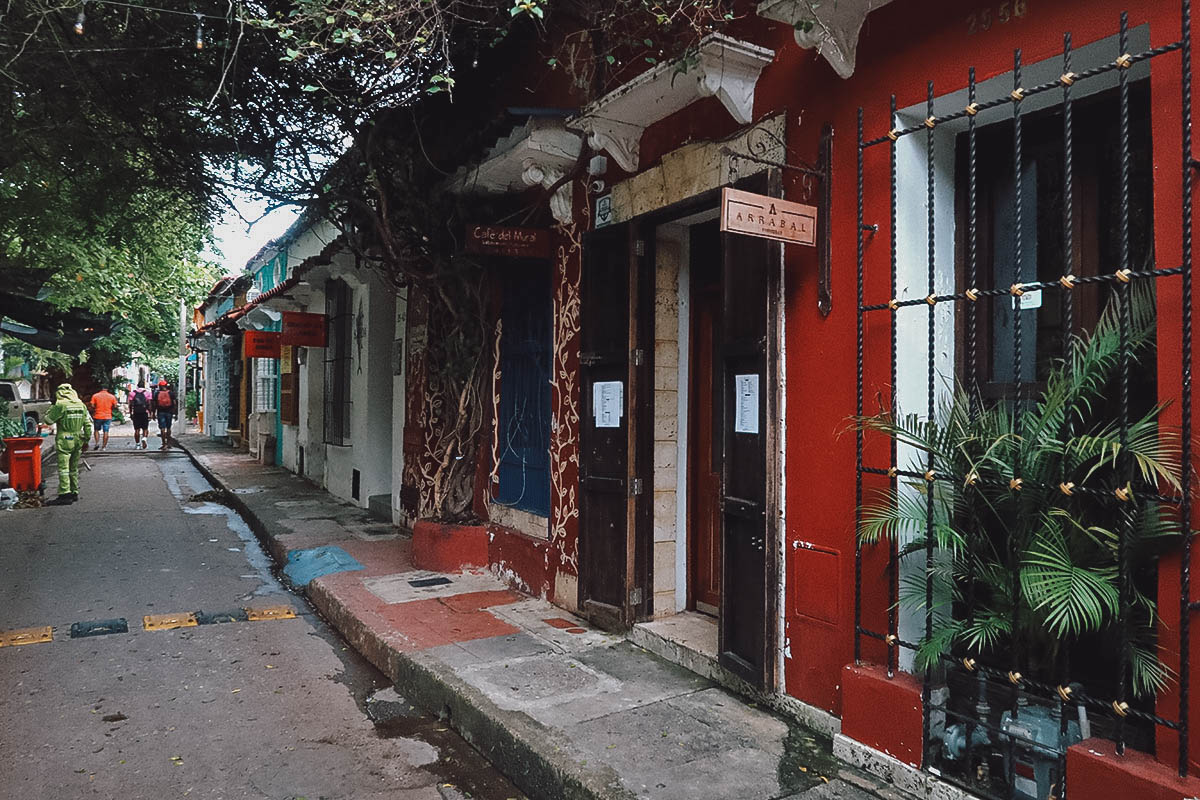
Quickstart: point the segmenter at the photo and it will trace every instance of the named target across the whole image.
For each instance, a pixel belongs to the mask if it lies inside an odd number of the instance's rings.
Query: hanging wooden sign
[[[532,228],[510,227],[479,224],[469,224],[467,228],[465,251],[470,254],[526,258],[547,259],[551,258],[551,252],[549,231],[543,228]]]
[[[733,189],[727,187],[722,190],[722,205],[720,230],[802,245],[815,246],[817,209],[813,206]]]
[[[280,333],[269,331],[245,331],[243,335],[243,355],[248,358],[279,359],[281,354]]]
[[[313,347],[326,347],[326,317],[322,314],[299,312],[290,312],[284,311],[282,315],[282,330],[281,343],[294,346]]]

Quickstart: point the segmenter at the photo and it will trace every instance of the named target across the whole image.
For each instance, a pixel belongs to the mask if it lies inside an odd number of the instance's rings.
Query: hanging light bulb
[[[199,13],[196,13],[197,25],[195,39],[195,46],[197,50],[203,50],[204,46],[203,24],[202,17]]]
[[[86,4],[86,0],[84,0],[84,4],[81,7],[74,25],[74,31],[77,35],[81,35],[84,33],[85,13],[84,8]]]

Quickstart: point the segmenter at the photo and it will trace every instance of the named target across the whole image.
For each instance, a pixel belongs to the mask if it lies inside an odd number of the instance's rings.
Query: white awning
[[[839,0],[835,2],[822,2],[818,0],[764,0],[758,4],[757,13],[761,17],[786,23],[794,29],[796,42],[804,49],[816,49],[842,78],[849,78],[855,70],[857,44],[862,26],[869,13],[888,4],[893,0]]]
[[[282,320],[282,313],[268,308],[263,305],[257,305],[236,321],[237,327],[243,330],[263,331]]]
[[[774,51],[720,34],[713,33],[702,39],[695,54],[659,64],[589,105],[579,115],[567,121],[568,127],[585,132],[593,149],[607,151],[624,171],[632,173],[638,171],[640,140],[644,129],[702,98],[716,96],[738,123],[747,124],[752,121],[755,88],[762,69],[774,59]]]

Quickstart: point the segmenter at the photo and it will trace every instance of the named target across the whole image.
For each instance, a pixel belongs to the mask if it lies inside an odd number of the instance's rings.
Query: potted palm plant
[[[945,399],[932,419],[886,413],[856,420],[863,430],[885,435],[919,452],[911,473],[925,475],[930,459],[936,480],[898,478],[893,487],[879,490],[863,507],[857,536],[864,547],[891,539],[900,560],[920,551],[920,568],[902,569],[899,605],[925,613],[928,486],[933,485],[933,525],[928,529],[937,551],[933,569],[934,622],[930,635],[921,638],[914,662],[918,669],[937,667],[947,655],[1007,665],[1016,653],[1021,674],[1054,684],[1062,681],[1073,649],[1114,654],[1126,643],[1133,697],[1148,698],[1167,684],[1171,674],[1156,654],[1155,573],[1158,555],[1178,539],[1179,530],[1154,495],[1181,493],[1178,437],[1160,426],[1161,404],[1131,415],[1123,436],[1111,401],[1122,360],[1118,297],[1105,310],[1091,334],[1072,340],[1069,355],[1053,366],[1039,395],[1021,403],[983,404],[962,386]],[[1150,293],[1129,289],[1126,331],[1128,361],[1153,363],[1155,308]],[[1123,540],[1127,579],[1122,597],[1121,560]]]

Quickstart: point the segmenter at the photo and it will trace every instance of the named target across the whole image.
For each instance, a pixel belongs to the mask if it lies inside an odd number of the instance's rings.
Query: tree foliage
[[[203,288],[208,276],[196,259],[209,223],[237,193],[308,207],[340,227],[348,247],[395,286],[418,286],[430,300],[430,413],[438,429],[431,462],[445,465],[430,481],[445,488],[431,513],[445,517],[468,513],[470,470],[484,415],[481,393],[488,370],[486,293],[478,265],[457,257],[456,227],[468,212],[489,220],[488,210],[442,196],[447,177],[514,126],[493,102],[503,84],[512,91],[514,74],[533,98],[546,80],[568,87],[569,103],[577,108],[663,59],[689,52],[699,38],[753,8],[749,0],[397,0],[135,0],[131,3],[94,0],[67,8],[46,0],[9,0],[0,10],[0,80],[8,98],[0,113],[0,139],[13,145],[0,155],[0,273],[30,297],[38,293],[64,307],[117,311],[134,329],[168,341],[172,315],[153,301]],[[520,219],[546,221],[544,196],[530,199]],[[135,342],[114,336],[114,349],[134,347]],[[74,31],[81,10],[83,34]]]

